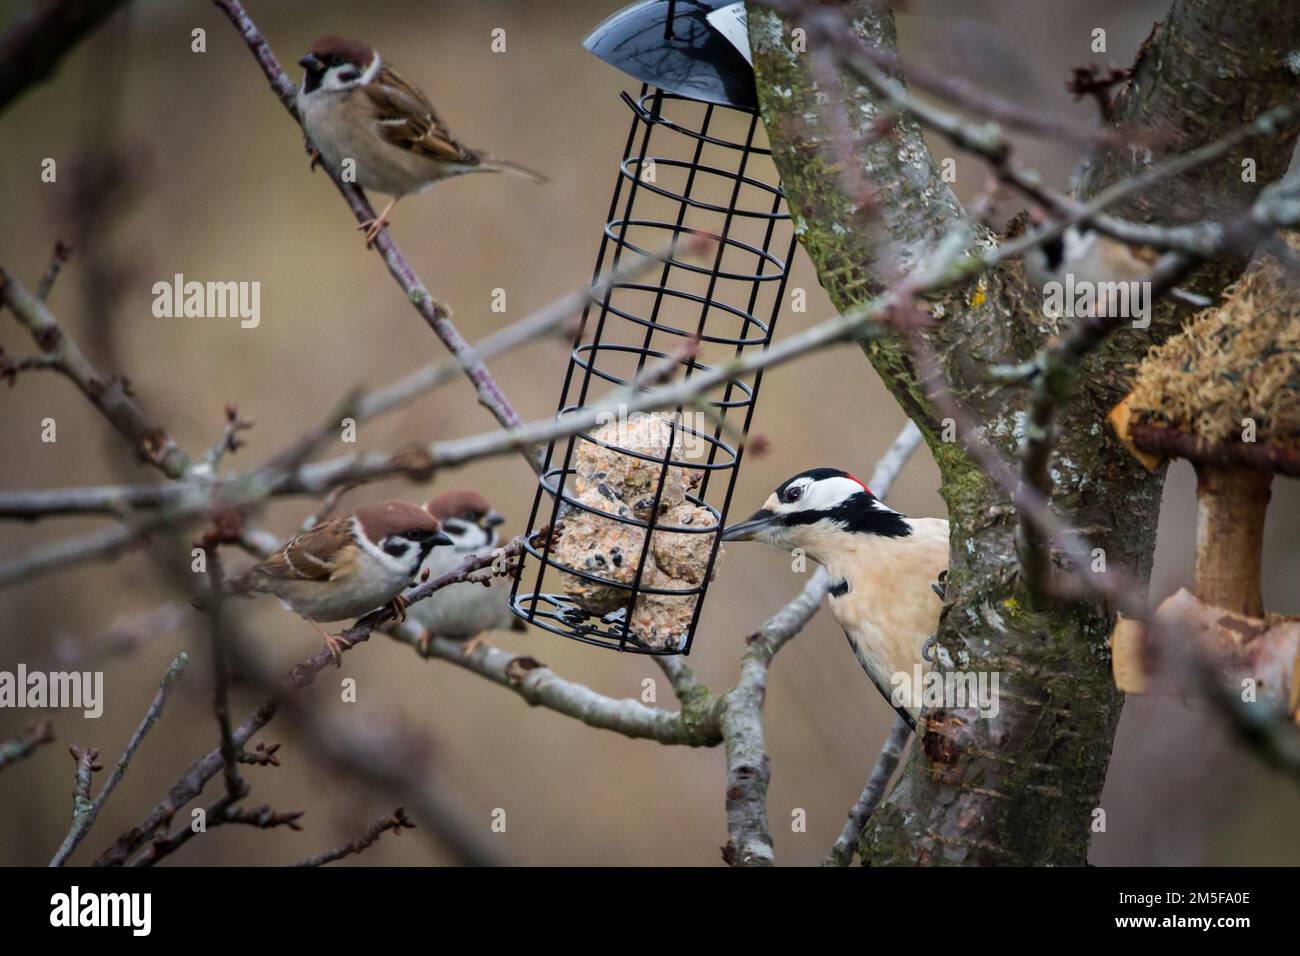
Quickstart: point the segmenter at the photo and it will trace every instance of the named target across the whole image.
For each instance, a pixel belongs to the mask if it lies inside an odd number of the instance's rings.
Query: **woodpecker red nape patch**
[[[849,473],[845,472],[845,476],[851,480],[859,484],[868,494],[872,494],[869,488],[859,479]]]

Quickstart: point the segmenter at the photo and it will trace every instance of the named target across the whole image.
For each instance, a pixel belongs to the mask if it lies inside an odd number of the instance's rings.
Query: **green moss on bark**
[[[952,669],[999,674],[1001,712],[992,720],[957,711],[928,748],[916,747],[896,789],[873,816],[860,848],[868,864],[1083,864],[1122,701],[1112,682],[1106,640],[1113,623],[1109,609],[1096,603],[1059,604],[1034,614],[1021,591],[1015,547],[1016,518],[1006,496],[942,432],[901,341],[888,335],[865,345],[867,358],[905,411],[922,428],[941,473],[951,526],[949,597],[938,638]],[[835,165],[839,158],[808,57],[795,52],[777,15],[751,7],[750,25],[762,112],[801,240],[835,306],[844,310],[876,295],[894,275],[922,261],[942,236],[965,224],[975,246],[987,246],[994,238],[965,220],[957,200],[939,178],[917,126],[905,117],[878,136],[878,105],[869,91],[845,73],[839,77],[856,160],[880,200],[868,225],[859,218]],[[1186,134],[1177,149],[1194,148],[1294,95],[1295,77],[1278,72],[1278,49],[1300,34],[1300,6],[1252,0],[1218,9],[1210,0],[1179,0],[1140,58],[1135,86],[1120,98],[1111,122],[1136,125],[1171,124]],[[1106,411],[1128,390],[1128,364],[1176,326],[1166,308],[1147,331],[1123,330],[1086,362],[1060,422],[1062,434],[1051,462],[1052,502],[1106,558],[1143,580],[1149,574],[1163,477],[1144,472],[1103,429]],[[1025,394],[989,383],[987,365],[1024,361],[1047,338],[1018,264],[1011,264],[931,304],[937,323],[927,334],[960,403],[982,425],[983,437],[1007,457],[1015,457],[1023,440]],[[1133,209],[1167,220],[1197,220],[1216,207],[1204,176],[1181,181],[1172,204],[1160,189],[1147,191]],[[1258,184],[1232,184],[1226,201],[1240,206],[1287,164],[1290,140],[1252,145],[1260,176]],[[893,48],[893,20],[865,0],[850,3],[855,31],[867,41]],[[1084,180],[1090,193],[1133,171],[1123,152],[1101,158]],[[1200,288],[1214,291],[1235,274],[1230,262],[1200,273]]]

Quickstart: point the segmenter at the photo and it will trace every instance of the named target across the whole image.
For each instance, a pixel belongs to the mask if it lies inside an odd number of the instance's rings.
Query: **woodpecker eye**
[[[786,497],[787,501],[791,502],[799,500],[802,496],[803,490],[801,486],[796,486],[787,490]]]

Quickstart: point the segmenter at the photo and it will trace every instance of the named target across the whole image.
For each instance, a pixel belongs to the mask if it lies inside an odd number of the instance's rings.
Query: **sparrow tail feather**
[[[543,175],[527,167],[508,160],[489,155],[484,155],[481,160],[481,168],[486,171],[509,173],[529,180],[535,183],[545,185],[550,183],[549,179]]]

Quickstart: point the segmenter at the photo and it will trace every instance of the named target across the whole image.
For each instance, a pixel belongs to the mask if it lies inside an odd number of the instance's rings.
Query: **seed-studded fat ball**
[[[573,574],[561,575],[564,591],[590,613],[603,617],[628,607],[645,539],[645,528],[616,519],[629,518],[661,528],[701,528],[706,533],[654,530],[641,577],[641,587],[690,590],[703,582],[716,529],[713,513],[685,498],[704,473],[678,464],[668,467],[656,517],[652,512],[672,429],[666,418],[638,412],[596,430],[592,437],[615,448],[584,440],[577,448],[573,483],[578,503],[598,513],[574,508],[566,515],[553,557],[568,568],[597,576],[613,583],[592,582]],[[695,610],[696,595],[655,594],[642,592],[632,613],[629,631],[634,640],[654,649],[681,648]],[[673,437],[672,459],[680,462],[688,457],[681,429]],[[659,459],[642,458],[627,452],[636,452]]]

